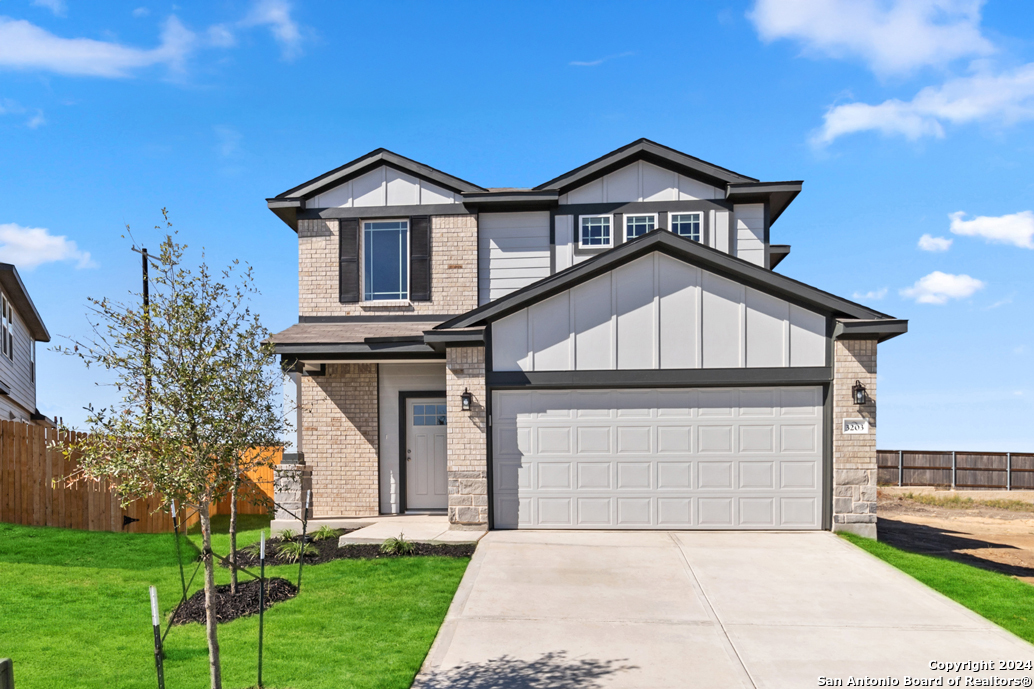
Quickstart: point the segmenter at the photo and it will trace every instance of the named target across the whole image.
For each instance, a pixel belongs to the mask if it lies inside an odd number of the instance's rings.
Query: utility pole
[[[145,321],[144,326],[144,373],[146,418],[150,421],[151,413],[151,375],[150,332],[149,293],[149,279],[148,275],[149,265],[149,255],[146,247],[141,250],[133,247],[133,251],[141,253],[142,257],[143,303]]]

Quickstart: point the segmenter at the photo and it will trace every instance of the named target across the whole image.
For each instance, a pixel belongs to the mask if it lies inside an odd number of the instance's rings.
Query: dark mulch
[[[219,623],[225,623],[241,617],[258,614],[260,606],[260,581],[254,580],[240,581],[237,596],[230,595],[230,584],[217,586],[215,590],[215,615]],[[176,612],[171,624],[205,623],[206,619],[204,593],[202,589],[193,594]],[[273,604],[293,598],[297,593],[297,587],[281,577],[266,580],[265,609],[269,609]]]
[[[310,542],[318,553],[305,556],[305,564],[319,564],[340,559],[367,559],[396,557],[380,553],[380,544],[351,544],[338,548],[338,537],[352,530],[338,530],[333,538]],[[421,544],[415,544],[414,556],[470,557],[475,549],[475,544]],[[278,546],[283,542],[280,538],[271,538],[266,545],[266,565],[289,564],[284,560],[279,559],[276,554]],[[238,567],[251,568],[258,567],[260,563],[258,557],[245,550],[237,550]]]

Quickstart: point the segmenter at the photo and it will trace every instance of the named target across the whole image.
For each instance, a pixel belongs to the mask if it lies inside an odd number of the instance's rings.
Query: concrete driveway
[[[905,687],[904,676],[958,678],[966,687],[966,676],[1034,677],[1034,671],[943,672],[930,670],[930,661],[999,660],[1034,661],[1034,647],[978,616],[830,533],[608,532],[497,531],[489,533],[479,545],[415,686],[425,689],[543,689],[549,687],[821,687],[820,677],[839,678],[849,687],[848,677],[894,677]]]

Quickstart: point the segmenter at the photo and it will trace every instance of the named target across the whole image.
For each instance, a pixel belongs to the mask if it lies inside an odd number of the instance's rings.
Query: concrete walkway
[[[433,689],[445,687],[515,689],[558,687],[816,687],[820,677],[841,678],[845,687],[849,677],[896,677],[905,687],[904,676],[958,678],[961,674],[930,670],[930,661],[997,660],[1034,660],[1034,647],[830,533],[610,532],[490,532],[479,545],[414,687]],[[961,672],[965,676],[1034,677],[1034,671]]]
[[[310,534],[324,525],[334,529],[347,529],[352,531],[339,538],[339,545],[354,543],[382,543],[389,538],[404,535],[407,540],[423,543],[449,543],[456,544],[476,542],[487,533],[485,529],[451,529],[447,515],[441,514],[409,514],[400,515],[384,515],[365,517],[343,518],[325,518],[309,519],[307,527]],[[285,520],[274,520],[271,525],[272,534],[286,528],[300,534],[302,526],[300,520],[289,519]]]

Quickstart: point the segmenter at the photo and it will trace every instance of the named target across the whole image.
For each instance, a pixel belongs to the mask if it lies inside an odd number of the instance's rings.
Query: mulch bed
[[[260,606],[260,581],[253,579],[239,582],[237,596],[230,595],[230,584],[215,586],[215,615],[218,622],[223,623],[242,617],[257,614]],[[204,624],[206,620],[204,590],[201,589],[191,596],[176,612],[170,624],[178,625],[190,623],[199,623]],[[295,585],[282,578],[273,578],[266,581],[265,606],[267,610],[274,604],[293,598],[298,593]]]
[[[369,559],[398,557],[380,553],[380,544],[349,544],[343,547],[338,546],[338,537],[352,530],[339,530],[334,537],[318,541],[309,541],[316,548],[316,553],[305,556],[305,564],[318,564],[341,559]],[[471,557],[475,549],[475,544],[434,544],[416,543],[413,556]],[[291,564],[278,558],[276,553],[282,539],[275,537],[266,542],[266,565]],[[239,567],[252,568],[260,565],[258,557],[240,548],[237,552],[237,563]]]

